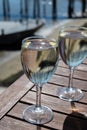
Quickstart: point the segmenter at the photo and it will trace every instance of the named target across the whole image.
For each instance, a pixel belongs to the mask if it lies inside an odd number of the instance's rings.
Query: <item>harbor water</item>
[[[10,20],[18,20],[22,17],[23,18],[25,18],[25,16],[24,12],[28,11],[26,12],[29,12],[27,14],[28,16],[26,17],[30,18],[34,18],[34,2],[36,1],[35,5],[36,3],[37,5],[37,0],[26,0],[27,2],[27,6],[25,4],[25,0],[5,0],[9,2],[8,5],[9,5],[8,7],[10,8],[8,8],[10,15]],[[52,1],[54,0],[40,0],[39,3],[40,1],[39,10],[39,18],[43,18],[47,19],[47,20],[52,18]],[[69,0],[56,0],[57,6],[56,4],[57,10],[57,19],[67,19],[68,17],[68,4]],[[81,0],[76,0],[74,6],[74,11],[77,16],[80,15],[81,15],[81,10],[82,6],[81,4]],[[3,0],[0,0],[0,20],[4,20],[4,16],[3,12],[4,8],[3,5],[6,5],[3,2]],[[25,9],[27,7],[27,10]]]

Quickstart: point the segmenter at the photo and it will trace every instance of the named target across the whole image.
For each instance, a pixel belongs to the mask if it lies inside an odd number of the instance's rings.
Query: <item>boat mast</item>
[[[40,1],[38,0],[34,0],[34,7],[33,12],[33,16],[36,20],[37,25],[39,21],[38,19],[40,16]]]
[[[5,4],[5,0],[3,0],[3,15],[5,21],[6,19],[6,9]]]
[[[2,2],[3,6],[3,14],[4,20],[9,20],[10,18],[10,5],[9,0],[3,0],[3,4]]]
[[[10,4],[9,0],[7,0],[7,16],[9,20],[10,18]]]
[[[20,21],[22,21],[23,13],[23,0],[20,0]]]
[[[53,8],[52,11],[52,16],[53,20],[56,20],[57,18],[57,0],[52,0],[52,4]]]

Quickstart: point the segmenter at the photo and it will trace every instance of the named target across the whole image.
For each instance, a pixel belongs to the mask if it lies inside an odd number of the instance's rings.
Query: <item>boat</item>
[[[0,50],[20,50],[21,48],[21,43],[24,38],[34,35],[34,33],[42,27],[45,23],[44,22],[40,22],[42,23],[35,25],[37,26],[32,27],[32,28],[19,31],[18,30],[14,32],[5,34],[4,33],[2,29],[2,34],[0,36]]]

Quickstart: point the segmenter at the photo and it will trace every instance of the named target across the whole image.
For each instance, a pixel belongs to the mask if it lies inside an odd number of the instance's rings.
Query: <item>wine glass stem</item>
[[[36,85],[36,107],[41,107],[41,96],[42,86]]]
[[[70,72],[69,79],[69,83],[68,88],[72,88],[73,86],[73,78],[74,68],[72,67],[70,67]]]

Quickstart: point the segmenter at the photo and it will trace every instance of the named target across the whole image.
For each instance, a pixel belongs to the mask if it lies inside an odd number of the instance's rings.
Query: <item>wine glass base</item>
[[[45,106],[37,107],[34,105],[33,105],[29,107],[24,110],[23,114],[23,118],[30,123],[35,124],[44,124],[50,122],[53,118],[53,113],[51,109]]]
[[[67,101],[79,101],[82,97],[83,99],[83,92],[79,89],[72,87],[74,88],[63,87],[65,88],[60,88],[57,90],[57,94],[60,99]]]

